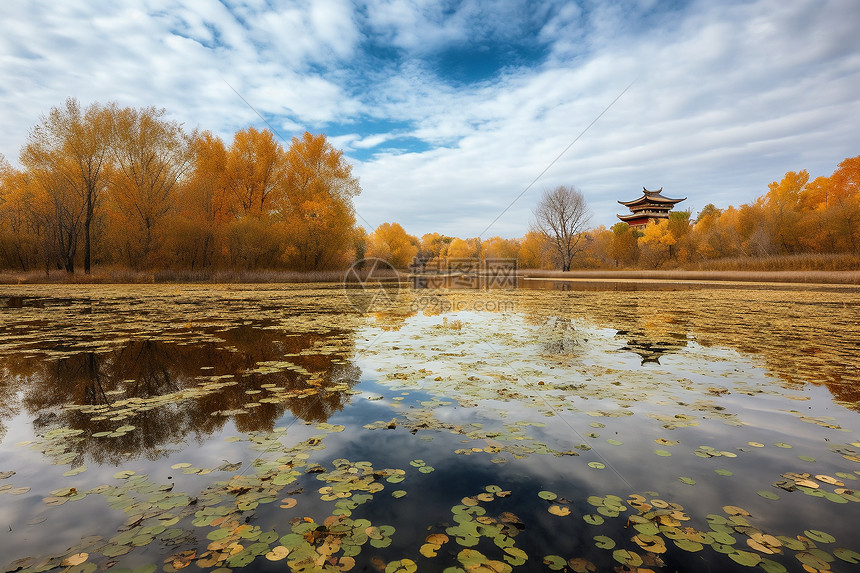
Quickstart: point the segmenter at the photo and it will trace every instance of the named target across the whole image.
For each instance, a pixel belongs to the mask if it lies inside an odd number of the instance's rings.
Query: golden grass
[[[719,281],[800,283],[809,284],[860,284],[860,270],[836,271],[795,270],[787,271],[747,270],[588,270],[576,270],[567,272],[540,270],[520,270],[520,277],[555,279],[630,280]]]
[[[297,283],[342,282],[346,271],[340,270],[302,272],[298,271],[268,270],[251,271],[243,270],[207,270],[203,271],[179,270],[138,271],[124,268],[96,268],[90,275],[79,272],[71,274],[60,271],[54,271],[48,275],[41,271],[20,272],[0,271],[0,284],[137,284],[160,283],[201,283],[220,284],[243,283]]]
[[[860,256],[851,254],[813,254],[782,255],[767,257],[745,257],[716,259],[702,261],[696,265],[696,270],[748,271],[860,271]]]

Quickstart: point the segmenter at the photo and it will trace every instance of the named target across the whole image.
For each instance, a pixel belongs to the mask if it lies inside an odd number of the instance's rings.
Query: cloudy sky
[[[842,159],[860,154],[860,2],[853,0],[556,0],[367,0],[352,2],[337,0],[1,0],[0,5],[0,151],[13,163],[37,118],[72,95],[83,103],[115,101],[122,105],[163,107],[186,126],[212,130],[228,141],[237,129],[270,125],[287,140],[306,131],[324,134],[349,157],[364,189],[356,204],[361,223],[370,230],[385,221],[398,221],[413,235],[436,231],[463,237],[522,236],[541,192],[561,184],[579,187],[593,210],[592,225],[613,225],[622,209],[615,201],[635,199],[644,187],[687,199],[682,205],[695,213],[709,202],[721,207],[752,201],[789,170],[808,169],[812,176],[829,175]]]

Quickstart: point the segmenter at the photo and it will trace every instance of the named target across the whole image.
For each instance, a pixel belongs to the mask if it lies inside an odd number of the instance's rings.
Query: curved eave
[[[619,204],[630,207],[637,206],[641,204],[654,203],[658,203],[674,205],[675,204],[686,200],[686,197],[678,199],[674,199],[661,196],[648,196],[644,195],[639,198],[628,202],[617,201]]]
[[[647,223],[650,219],[655,218],[661,218],[658,216],[653,215],[631,214],[626,215],[616,215],[620,220],[625,222],[636,221],[641,221]]]

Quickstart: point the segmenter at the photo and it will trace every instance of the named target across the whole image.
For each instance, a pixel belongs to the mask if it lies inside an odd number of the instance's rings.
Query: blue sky
[[[660,188],[695,213],[710,201],[720,207],[752,201],[789,170],[808,169],[813,176],[830,174],[842,159],[860,154],[860,2],[849,0],[658,1],[654,0],[494,1],[367,0],[363,1],[111,0],[3,0],[0,7],[0,151],[14,164],[30,128],[51,108],[73,95],[83,103],[115,101],[122,105],[163,107],[186,126],[212,130],[228,141],[236,130],[249,126],[266,127],[257,111],[287,140],[306,131],[324,134],[351,159],[364,191],[356,202],[360,222],[369,230],[383,222],[398,221],[413,235],[434,231],[462,237],[521,237],[528,229],[531,212],[543,190],[562,184],[581,188],[593,212],[592,225],[613,225],[620,210],[616,201],[634,199],[643,187]],[[552,163],[544,175],[523,192]]]

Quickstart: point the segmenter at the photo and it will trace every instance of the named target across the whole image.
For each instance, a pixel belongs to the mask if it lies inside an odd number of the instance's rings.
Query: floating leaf
[[[557,505],[553,505],[548,508],[548,513],[559,516],[565,516],[570,515],[571,511],[568,507]]]
[[[767,573],[786,573],[787,571],[786,567],[780,563],[766,558],[762,558],[759,566]]]
[[[697,552],[703,549],[703,545],[695,541],[688,539],[683,538],[673,540],[673,542],[676,546],[685,551],[692,552]]]
[[[83,552],[81,553],[75,554],[63,559],[60,565],[66,567],[70,567],[79,565],[87,560],[89,556],[88,553]]]
[[[643,564],[642,558],[635,552],[623,549],[620,549],[613,551],[613,558],[623,565],[630,567],[637,567]]]
[[[725,469],[716,469],[715,472],[716,473],[723,476],[732,476],[733,474],[734,473],[730,471]]]
[[[772,492],[767,490],[760,490],[756,492],[760,496],[764,498],[772,500],[776,500],[780,499],[779,496]]]
[[[80,466],[72,469],[63,473],[62,475],[68,477],[77,475],[81,473],[82,473],[88,469],[86,465],[82,465]]]
[[[397,498],[401,498],[407,495],[407,492],[404,490],[396,490],[391,493],[392,497]]]
[[[613,549],[616,545],[615,541],[611,538],[606,536],[600,535],[602,536],[596,536],[593,538],[597,547],[603,549]]]
[[[544,557],[544,564],[548,566],[552,570],[558,571],[563,569],[567,564],[567,560],[557,555],[548,555]]]
[[[758,554],[742,550],[738,550],[727,555],[734,561],[739,564],[750,567],[754,567],[760,563],[762,559]]]
[[[683,477],[683,476],[678,479],[683,483],[689,485],[696,485],[697,482],[693,479],[689,477]]]
[[[835,548],[833,551],[833,555],[843,561],[854,564],[860,563],[860,553],[853,550],[842,548]]]
[[[553,492],[544,490],[537,493],[539,498],[549,501],[555,500],[558,497],[556,496],[558,495]]]
[[[572,570],[576,573],[591,573],[596,571],[596,565],[589,561],[583,558],[573,558],[568,561],[568,563]]]
[[[604,463],[595,461],[594,462],[590,462],[589,461],[588,466],[594,469],[602,470],[606,467]]]
[[[604,523],[604,518],[598,515],[588,514],[583,515],[583,520],[587,523],[591,525],[600,525]]]
[[[672,455],[671,453],[666,450],[660,449],[656,449],[658,450],[654,450],[654,453],[659,456],[664,457],[668,457]]]
[[[389,562],[385,569],[385,573],[415,573],[417,570],[417,566],[415,562],[409,559],[401,559],[403,560]]]
[[[805,530],[804,535],[813,540],[823,543],[832,543],[836,541],[835,537],[825,532],[818,530]]]

